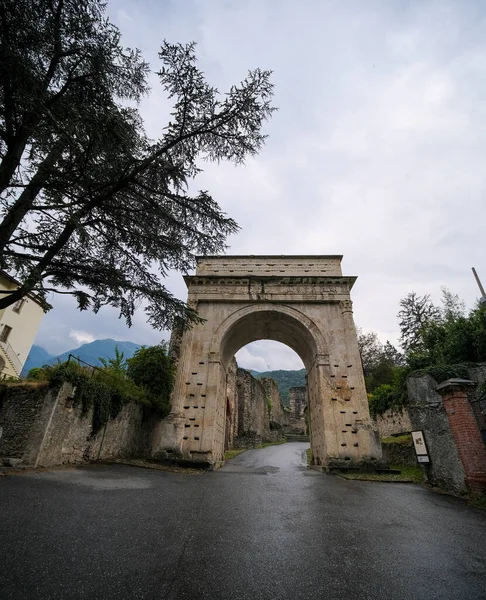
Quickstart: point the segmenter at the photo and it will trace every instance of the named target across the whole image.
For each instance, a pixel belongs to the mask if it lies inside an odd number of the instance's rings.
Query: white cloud
[[[302,369],[304,366],[299,356],[291,349],[287,346],[279,342],[268,340],[261,340],[247,345],[241,349],[236,353],[235,357],[239,366],[246,369],[253,369],[261,372],[280,369],[287,370]]]
[[[71,329],[69,333],[69,337],[74,340],[77,344],[81,345],[86,343],[90,343],[95,341],[96,337],[89,333],[84,331],[75,330]]]
[[[222,89],[244,77],[247,69],[258,66],[274,70],[276,114],[265,128],[270,137],[260,155],[248,161],[245,167],[208,164],[194,187],[210,190],[225,211],[239,223],[243,230],[229,240],[231,253],[252,254],[344,254],[344,273],[359,277],[352,294],[357,324],[395,342],[398,336],[397,315],[399,299],[409,292],[428,293],[438,302],[442,284],[461,295],[471,307],[479,293],[469,268],[474,265],[486,280],[486,245],[483,230],[486,214],[486,103],[486,17],[480,3],[461,3],[449,1],[398,2],[350,0],[344,3],[279,1],[277,10],[274,2],[260,0],[236,1],[188,0],[182,4],[141,0],[136,6],[127,0],[115,0],[108,6],[123,35],[123,44],[139,46],[156,71],[157,51],[162,39],[198,42],[199,63],[211,83]],[[68,345],[70,328],[93,335],[149,343],[160,341],[161,334],[147,327],[142,309],[137,314],[129,331],[113,309],[104,309],[97,315],[76,312],[72,301],[55,298],[55,310],[46,317],[37,342]],[[260,342],[240,350],[239,359],[259,371],[294,363],[283,354]],[[156,137],[166,122],[169,106],[154,75],[152,96],[141,104],[149,135]],[[179,275],[171,275],[167,285],[179,297],[185,298],[185,287]]]

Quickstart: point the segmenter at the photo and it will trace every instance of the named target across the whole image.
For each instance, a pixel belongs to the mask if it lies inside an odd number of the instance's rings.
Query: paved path
[[[0,599],[112,599],[309,600],[433,600],[484,600],[486,596],[486,513],[451,497],[436,494],[419,486],[349,481],[308,471],[301,460],[307,444],[293,443],[243,453],[220,471],[197,475],[184,475],[120,466],[100,466],[35,473],[0,478]]]

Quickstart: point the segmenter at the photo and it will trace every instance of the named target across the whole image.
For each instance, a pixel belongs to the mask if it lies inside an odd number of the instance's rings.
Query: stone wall
[[[443,489],[453,491],[457,493],[466,493],[465,474],[450,427],[441,396],[435,391],[438,384],[430,375],[416,377],[410,377],[407,382],[409,405],[408,409],[412,430],[423,430],[431,462],[425,469],[429,482]]]
[[[408,433],[413,430],[409,413],[407,408],[403,408],[400,410],[394,410],[390,409],[386,411],[381,415],[376,416],[374,420],[381,439],[389,437],[393,435],[404,433]]]
[[[286,433],[305,435],[307,428],[306,424],[307,392],[307,386],[298,386],[289,388],[289,405],[291,410],[289,422],[285,429]]]
[[[417,430],[423,430],[431,462],[428,466],[424,467],[429,482],[443,489],[461,493],[467,493],[466,475],[455,440],[453,436],[442,398],[436,391],[438,384],[430,375],[409,377],[407,382],[408,398],[408,404],[400,411],[389,410],[374,419],[382,439],[395,435]],[[480,382],[486,378],[486,364],[483,363],[469,369],[469,375],[472,381]],[[389,462],[396,461],[397,457],[384,443],[383,448],[384,457]],[[412,461],[404,455],[405,465]]]
[[[2,431],[0,439],[0,456],[19,459],[26,464],[33,464],[37,458],[47,423],[55,397],[46,385],[32,384],[12,384],[0,386],[0,427]]]
[[[298,386],[289,388],[289,404],[291,411],[291,416],[295,418],[301,418],[304,414],[304,410],[307,405],[307,386]]]
[[[238,368],[236,377],[237,403],[237,434],[232,441],[232,447],[256,447],[263,442],[279,440],[283,436],[282,425],[288,423],[288,416],[283,409],[277,385],[272,379],[256,379],[248,371]]]
[[[269,424],[270,416],[266,398],[265,390],[261,382],[254,378],[248,371],[238,368],[237,373],[238,422],[238,437],[250,437],[259,436],[264,440],[269,430]]]
[[[28,385],[4,386],[0,407],[0,426],[2,430],[0,441],[0,457],[18,458],[22,464],[34,466],[51,466],[63,464],[74,464],[89,460],[134,457],[149,457],[157,437],[158,428],[161,420],[155,417],[145,418],[141,406],[134,403],[126,404],[115,419],[109,420],[105,428],[93,436],[91,432],[93,409],[83,416],[81,407],[71,400],[72,388],[71,384],[64,384],[57,394],[47,387],[39,387]]]
[[[289,420],[289,413],[284,410],[280,394],[277,383],[272,378],[261,378],[259,380],[264,387],[267,401],[268,399],[271,405],[270,412],[270,420],[284,426],[288,424]]]
[[[228,367],[227,376],[227,388],[226,427],[226,431],[225,450],[233,446],[233,442],[238,433],[238,405],[237,382],[237,364],[235,359],[233,359]]]
[[[402,436],[395,441],[390,440],[385,443],[382,443],[383,456],[383,460],[392,465],[417,466],[417,461],[416,454],[413,445],[411,435],[407,435],[408,440],[402,439],[406,436]]]

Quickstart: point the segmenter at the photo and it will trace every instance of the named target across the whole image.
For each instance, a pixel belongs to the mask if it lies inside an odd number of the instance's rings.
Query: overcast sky
[[[484,1],[348,0],[344,2],[317,0],[110,0],[109,13],[122,32],[124,45],[139,47],[154,70],[158,69],[157,51],[163,38],[173,42],[197,41],[199,62],[210,83],[223,90],[243,79],[248,69],[259,67],[274,71],[276,114],[264,128],[269,137],[261,154],[238,169],[229,164],[205,165],[196,187],[209,190],[225,211],[237,221],[243,230],[229,240],[231,254],[344,254],[343,274],[359,276],[353,292],[355,322],[366,331],[376,330],[382,340],[398,341],[397,315],[399,299],[412,290],[439,300],[441,285],[459,294],[471,308],[479,294],[470,269],[474,265],[486,283],[485,221],[486,211],[486,13]],[[77,312],[74,303],[65,297],[52,297],[54,308],[44,319],[36,342],[55,354],[95,338],[114,338],[152,345],[168,335],[148,328],[140,310],[130,330],[118,319],[116,310],[104,309],[98,315]],[[275,343],[259,342],[243,349],[238,356],[240,366],[257,369],[300,368],[301,362],[292,351]],[[154,75],[151,95],[141,105],[148,133],[155,138],[166,124],[168,104]],[[169,289],[185,299],[185,286],[179,274],[169,278]]]

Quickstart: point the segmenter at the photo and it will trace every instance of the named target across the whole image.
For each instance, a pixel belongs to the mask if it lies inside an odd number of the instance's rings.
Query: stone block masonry
[[[177,370],[171,412],[166,433],[160,441],[160,454],[179,456],[218,467],[224,460],[224,452],[228,444],[228,401],[227,392],[230,363],[238,350],[254,340],[268,339],[278,341],[289,346],[299,355],[306,369],[310,439],[314,464],[325,469],[340,467],[374,467],[381,464],[381,447],[369,415],[369,408],[353,317],[350,293],[356,277],[343,275],[340,255],[310,256],[198,256],[196,274],[184,278],[188,288],[187,303],[201,316],[201,322],[183,333],[179,345]],[[238,431],[245,428],[245,413],[242,421],[238,412]]]
[[[91,435],[92,421],[92,409],[84,416],[81,407],[71,400],[73,391],[72,385],[65,383],[59,391],[37,384],[28,384],[12,386],[3,386],[0,390],[0,425],[2,432],[0,439],[0,458],[16,458],[24,465],[45,467],[66,464],[75,464],[93,460],[151,456],[154,440],[158,440],[161,420],[155,417],[146,418],[140,405],[130,403],[124,406],[117,417],[108,421],[107,426],[95,435]]]

